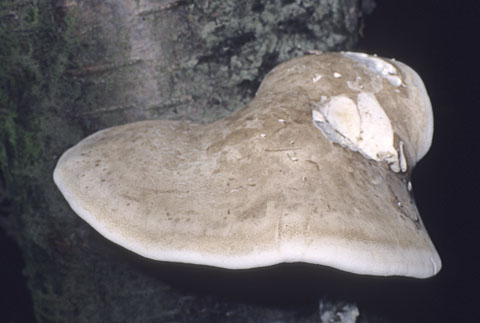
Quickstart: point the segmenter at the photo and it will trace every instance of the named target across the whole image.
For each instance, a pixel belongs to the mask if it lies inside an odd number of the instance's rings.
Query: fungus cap
[[[151,259],[199,264],[235,269],[273,265],[282,262],[304,262],[329,266],[359,274],[409,276],[423,278],[434,275],[441,269],[441,262],[421,220],[411,194],[410,174],[416,162],[425,155],[431,143],[433,126],[431,106],[422,81],[414,71],[402,63],[358,53],[347,52],[312,55],[290,60],[278,66],[267,75],[253,100],[244,108],[224,119],[205,125],[182,121],[143,121],[102,130],[84,139],[61,156],[54,172],[55,182],[74,211],[105,237],[130,250]]]

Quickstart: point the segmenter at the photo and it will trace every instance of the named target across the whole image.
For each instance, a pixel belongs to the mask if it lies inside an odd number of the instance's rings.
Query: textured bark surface
[[[25,272],[33,299],[35,318],[41,322],[316,322],[320,320],[318,302],[299,304],[308,298],[302,294],[293,307],[295,295],[276,295],[272,301],[265,291],[293,290],[276,285],[279,280],[289,286],[293,283],[270,278],[276,275],[290,275],[291,267],[235,273],[193,266],[150,262],[108,242],[74,214],[53,183],[51,176],[57,159],[64,150],[95,130],[136,120],[167,118],[207,122],[229,114],[250,100],[264,75],[280,62],[313,50],[350,50],[357,40],[362,17],[374,6],[368,1],[346,0],[292,1],[196,1],[115,0],[95,1],[70,0],[58,1],[24,0],[15,2],[1,1],[2,41],[9,43],[7,57],[24,57],[3,68],[2,77],[20,77],[22,87],[4,79],[8,89],[0,120],[2,147],[0,151],[1,181],[8,195],[8,218],[2,217],[3,227],[21,248],[26,264]],[[299,294],[309,284],[293,284]]]

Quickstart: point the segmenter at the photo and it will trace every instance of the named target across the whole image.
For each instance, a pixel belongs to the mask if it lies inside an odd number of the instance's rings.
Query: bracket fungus
[[[236,269],[267,266],[283,262],[304,262],[328,266],[359,274],[380,275],[399,275],[423,278],[435,275],[441,269],[441,262],[422,222],[412,196],[409,178],[414,165],[425,155],[431,144],[433,129],[431,105],[422,81],[412,69],[400,62],[359,53],[322,53],[293,59],[277,66],[266,76],[255,97],[246,107],[223,119],[204,126],[185,121],[160,120],[137,122],[102,130],[86,138],[63,154],[54,170],[54,180],[73,210],[106,238],[142,256],[157,260],[201,264]]]

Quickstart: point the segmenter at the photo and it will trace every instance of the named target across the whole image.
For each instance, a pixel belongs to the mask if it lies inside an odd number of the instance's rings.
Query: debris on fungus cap
[[[380,275],[398,275],[425,278],[435,275],[441,269],[441,262],[422,222],[412,196],[410,174],[417,161],[425,155],[431,144],[433,129],[432,111],[426,91],[420,78],[412,69],[399,62],[359,53],[344,52],[312,55],[290,60],[273,69],[266,77],[253,100],[244,108],[224,119],[203,126],[185,121],[143,121],[102,130],[86,138],[63,154],[54,172],[54,180],[73,210],[106,238],[142,256],[157,260],[200,264],[236,269],[267,266],[283,262],[303,262],[328,266],[359,274]]]

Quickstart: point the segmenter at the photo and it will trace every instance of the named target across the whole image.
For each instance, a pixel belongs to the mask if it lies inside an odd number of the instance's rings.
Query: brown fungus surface
[[[243,109],[224,119],[203,126],[185,121],[143,121],[102,130],[86,138],[66,152],[60,159],[54,173],[55,182],[75,212],[105,237],[126,248],[151,259],[208,265],[236,269],[273,265],[282,262],[305,262],[333,267],[354,273],[376,275],[399,275],[423,278],[435,275],[441,268],[440,259],[424,227],[409,191],[409,176],[416,162],[425,155],[431,143],[433,124],[430,103],[422,82],[415,72],[402,63],[358,53],[326,53],[293,59],[278,66],[267,75],[253,100]]]

